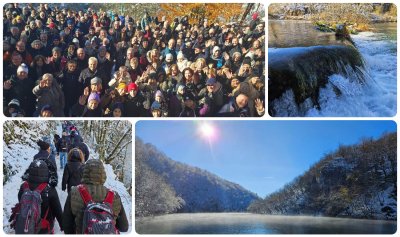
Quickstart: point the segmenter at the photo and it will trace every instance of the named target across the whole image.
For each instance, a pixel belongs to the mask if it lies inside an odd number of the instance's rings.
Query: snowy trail
[[[19,188],[22,182],[21,178],[23,174],[28,167],[32,160],[34,155],[37,154],[38,150],[34,148],[35,144],[26,145],[14,144],[8,147],[4,143],[4,159],[12,160],[12,163],[18,167],[18,172],[11,177],[10,180],[5,183],[3,187],[3,229],[6,234],[14,234],[14,230],[9,227],[8,219],[11,214],[11,209],[16,203],[16,198],[18,194]],[[129,234],[132,229],[132,198],[126,190],[125,186],[117,180],[111,165],[106,164],[105,167],[107,178],[105,186],[115,191],[120,195],[128,220],[130,224],[128,232],[120,234]],[[58,184],[56,188],[60,201],[63,210],[68,195],[67,191],[62,191],[61,188],[62,179],[64,170],[60,168],[60,161],[59,156],[56,156],[57,171],[58,177]],[[99,159],[98,154],[89,145],[90,158]],[[64,234],[60,229],[58,222],[55,220],[54,230],[55,234]],[[60,123],[56,128],[55,133],[62,135],[62,127]]]

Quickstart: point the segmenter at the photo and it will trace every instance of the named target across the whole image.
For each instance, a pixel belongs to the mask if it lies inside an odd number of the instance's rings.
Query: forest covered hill
[[[145,144],[140,138],[136,138],[135,161],[135,195],[136,205],[135,212],[136,216],[145,216],[181,212],[189,213],[200,212],[238,212],[245,211],[251,202],[258,199],[257,195],[245,189],[239,185],[225,180],[207,171],[172,160],[151,144]]]
[[[335,151],[326,155],[302,175],[299,176],[280,190],[268,196],[264,199],[253,202],[248,210],[255,213],[285,215],[306,215],[323,216],[397,220],[397,133],[389,133],[376,140],[366,139],[355,145],[341,146]]]

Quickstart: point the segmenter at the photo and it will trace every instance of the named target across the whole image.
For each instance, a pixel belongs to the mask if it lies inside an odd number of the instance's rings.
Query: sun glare
[[[212,138],[214,136],[215,132],[215,128],[211,125],[207,123],[205,123],[200,126],[200,131],[203,137],[208,138]]]

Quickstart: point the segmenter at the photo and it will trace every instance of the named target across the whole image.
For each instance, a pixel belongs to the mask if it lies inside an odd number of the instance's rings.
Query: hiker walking
[[[103,163],[97,159],[89,159],[86,163],[83,172],[82,180],[80,185],[76,187],[72,187],[71,191],[68,195],[64,208],[63,217],[63,222],[64,232],[67,234],[86,234],[91,233],[102,234],[109,233],[116,234],[120,232],[127,232],[129,225],[121,199],[118,193],[109,189],[104,186],[105,181],[107,177]],[[102,216],[94,218],[87,218],[90,217],[92,212],[87,204],[91,203],[90,201],[107,211],[103,211]],[[107,222],[112,215],[112,226]],[[99,224],[88,223],[93,219]],[[96,220],[96,218],[100,218],[102,220]],[[91,228],[94,224],[96,227]]]

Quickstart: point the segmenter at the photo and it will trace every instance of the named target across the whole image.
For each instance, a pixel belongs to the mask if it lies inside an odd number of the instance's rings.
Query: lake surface
[[[147,217],[136,221],[136,232],[139,234],[392,234],[396,232],[396,221],[367,220],[338,218],[299,216],[282,216],[264,215],[244,213],[197,213],[195,214],[173,214],[154,217]]]
[[[321,117],[329,116],[334,117],[342,116],[349,117],[388,117],[395,116],[397,112],[397,23],[381,23],[377,24],[373,24],[370,32],[362,32],[356,35],[351,35],[355,45],[365,61],[365,68],[362,69],[365,75],[366,84],[361,84],[353,81],[341,75],[336,74],[329,77],[329,83],[323,88],[321,88],[318,101],[321,108],[317,109],[312,106],[308,106],[307,103],[299,105],[295,104],[293,91],[289,90],[284,93],[281,98],[273,101],[268,105],[275,111],[279,111],[273,116],[284,117],[296,116]],[[316,30],[312,23],[303,21],[272,20],[268,22],[269,51],[274,52],[283,48],[294,48],[307,47],[319,45],[333,45],[344,44],[340,40],[338,41],[333,33],[326,33]],[[339,88],[342,93],[339,97],[335,91],[335,88]]]

